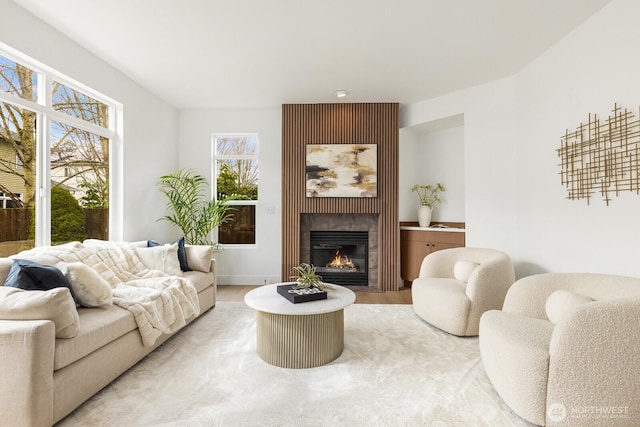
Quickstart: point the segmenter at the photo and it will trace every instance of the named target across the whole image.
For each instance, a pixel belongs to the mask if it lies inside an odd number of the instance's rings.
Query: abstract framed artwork
[[[377,144],[307,144],[306,149],[306,197],[377,197]]]

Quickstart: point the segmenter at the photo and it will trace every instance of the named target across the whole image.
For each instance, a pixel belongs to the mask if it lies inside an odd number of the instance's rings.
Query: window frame
[[[13,199],[3,192],[0,192],[0,209],[10,209],[12,208],[7,208],[7,203]],[[22,200],[22,193],[18,193],[14,195],[21,200]]]
[[[51,178],[50,151],[51,145],[50,134],[51,122],[55,121],[87,131],[109,139],[109,240],[122,240],[123,236],[123,118],[123,105],[116,101],[1,42],[0,43],[0,55],[29,68],[38,74],[36,103],[7,92],[0,91],[0,101],[12,104],[20,108],[30,110],[36,114],[36,169],[35,246],[51,245],[51,227],[50,204]],[[54,108],[52,102],[52,91],[54,80],[109,106],[109,122],[106,128],[77,118]]]
[[[211,184],[212,195],[211,193],[212,200],[217,200],[217,160],[255,160],[258,165],[258,178],[260,174],[259,158],[260,148],[260,138],[258,133],[254,132],[246,132],[230,133],[227,132],[223,133],[212,133],[212,175]],[[255,137],[257,140],[257,149],[255,154],[217,155],[217,139],[220,137]],[[258,179],[258,198],[255,200],[233,200],[226,202],[227,205],[234,206],[256,206],[255,213],[255,226],[254,239],[255,243],[251,244],[244,244],[222,243],[225,248],[237,249],[246,248],[256,248],[258,245],[258,212],[257,207],[260,199],[259,178]],[[213,231],[215,241],[219,243],[218,234],[218,226]]]

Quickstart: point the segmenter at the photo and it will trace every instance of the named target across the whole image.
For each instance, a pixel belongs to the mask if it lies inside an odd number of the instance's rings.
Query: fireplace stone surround
[[[305,214],[301,214],[300,229],[300,261],[310,263],[310,251],[311,231],[364,231],[368,232],[368,281],[367,290],[373,290],[377,291],[381,289],[379,282],[378,276],[378,214],[330,214],[326,213],[316,214]]]

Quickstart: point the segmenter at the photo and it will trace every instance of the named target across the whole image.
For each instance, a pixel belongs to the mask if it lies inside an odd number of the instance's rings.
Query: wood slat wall
[[[300,263],[300,228],[301,214],[312,213],[357,213],[378,214],[378,229],[379,287],[383,290],[398,290],[400,273],[399,248],[399,227],[397,201],[398,190],[399,108],[398,103],[364,103],[360,104],[283,104],[282,109],[282,175],[283,249],[282,280],[287,280],[293,273],[293,267]],[[347,143],[378,144],[378,198],[306,198],[305,181],[306,144],[335,144]]]

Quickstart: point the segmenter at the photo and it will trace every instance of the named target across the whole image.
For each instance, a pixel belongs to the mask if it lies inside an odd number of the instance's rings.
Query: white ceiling
[[[396,102],[410,104],[477,84],[514,74],[611,0],[208,0],[13,0],[177,108],[248,107],[278,106],[283,103],[313,103],[336,102],[334,90],[347,89],[350,94],[344,102]]]

